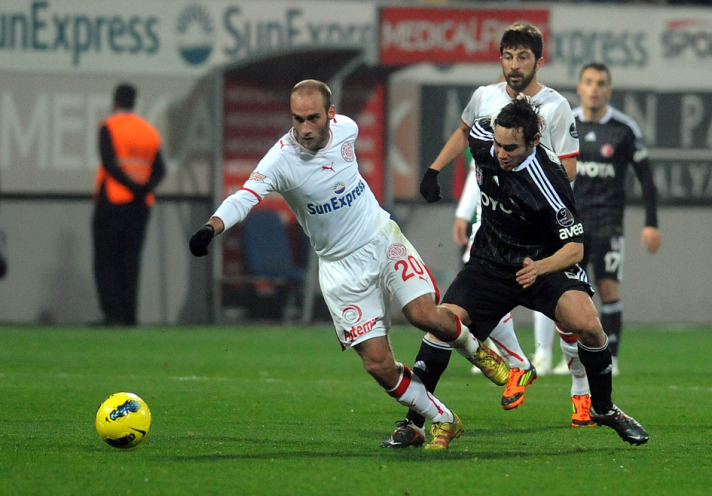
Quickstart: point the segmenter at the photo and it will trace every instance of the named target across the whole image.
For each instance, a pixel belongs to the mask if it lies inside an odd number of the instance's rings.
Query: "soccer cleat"
[[[424,427],[418,427],[407,418],[396,422],[397,427],[386,440],[381,443],[381,448],[395,448],[397,449],[411,447],[409,446],[418,447],[424,443],[425,438]]]
[[[571,425],[574,427],[594,427],[595,423],[591,420],[589,412],[591,404],[590,395],[586,394],[587,395],[576,395],[572,396],[572,421]]]
[[[534,366],[530,364],[530,367],[526,370],[516,368],[510,369],[509,374],[508,382],[503,394],[501,401],[502,408],[509,410],[516,408],[523,403],[526,387],[533,383],[537,378],[537,372]]]
[[[536,368],[538,376],[546,376],[551,374],[552,370],[552,362],[551,357],[546,357],[539,353],[536,353],[531,361],[532,365]]]
[[[501,386],[507,384],[509,377],[509,368],[506,362],[503,361],[501,357],[485,345],[481,343],[474,354],[471,362],[480,369],[485,376],[494,383]]]
[[[448,447],[452,439],[459,438],[464,431],[463,423],[457,415],[452,411],[454,418],[453,422],[441,422],[433,423],[431,430],[432,439],[429,443],[425,445],[424,449],[431,451],[446,450]]]
[[[484,342],[484,343],[486,347],[490,348],[493,351],[497,352],[496,344],[495,346],[489,338]],[[474,375],[478,375],[482,374],[482,372],[477,366],[473,365],[471,369],[471,373]]]
[[[590,409],[590,414],[591,420],[598,424],[613,428],[623,440],[635,445],[641,445],[646,443],[649,439],[649,435],[639,422],[637,422],[634,418],[627,415],[614,404],[610,410],[603,414],[598,414],[591,405]]]

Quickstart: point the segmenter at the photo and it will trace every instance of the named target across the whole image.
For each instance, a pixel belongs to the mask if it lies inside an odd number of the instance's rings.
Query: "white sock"
[[[560,346],[572,377],[571,396],[582,395],[587,395],[591,393],[589,387],[585,369],[579,358],[578,351],[578,347],[576,339],[572,334],[559,331],[560,337]]]
[[[553,355],[552,351],[555,333],[555,327],[554,322],[545,315],[539,312],[534,312],[534,329],[535,351],[535,356],[551,366]]]
[[[454,415],[442,402],[429,393],[427,391],[417,374],[412,374],[409,368],[403,364],[399,363],[401,370],[401,374],[398,382],[395,388],[386,391],[389,395],[393,397],[401,404],[415,411],[434,422],[454,422]]]
[[[459,317],[455,316],[459,330],[459,332],[455,340],[449,343],[453,348],[456,351],[471,362],[474,354],[479,347],[479,341],[473,336],[469,330],[469,328],[460,321]]]
[[[530,363],[523,351],[516,336],[513,325],[513,318],[509,312],[499,323],[491,333],[490,338],[496,345],[498,353],[506,360],[510,368],[518,368],[522,370],[526,370],[530,367]]]

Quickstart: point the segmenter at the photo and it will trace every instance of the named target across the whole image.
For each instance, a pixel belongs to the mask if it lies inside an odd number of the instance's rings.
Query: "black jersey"
[[[493,150],[493,132],[489,118],[476,120],[470,131],[469,142],[475,164],[482,205],[482,221],[471,250],[471,258],[488,261],[503,269],[515,272],[522,268],[525,257],[537,260],[550,256],[570,241],[583,243],[583,227],[578,215],[570,183],[558,157],[544,146],[536,146],[530,156],[514,170],[507,172],[500,167]]]
[[[574,193],[580,214],[588,233],[606,237],[623,234],[623,213],[625,205],[625,179],[630,164],[642,186],[642,194],[646,211],[646,226],[657,227],[657,193],[653,180],[647,152],[639,127],[633,120],[621,112],[611,107],[604,118],[599,122],[587,122],[583,120],[583,109],[579,107],[574,110],[580,145],[580,154],[577,161],[577,175],[574,185]]]

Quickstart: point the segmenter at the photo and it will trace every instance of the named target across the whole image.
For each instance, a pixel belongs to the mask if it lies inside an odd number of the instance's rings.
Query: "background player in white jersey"
[[[469,326],[478,339],[485,340],[503,316],[519,305],[542,312],[576,337],[580,361],[584,365],[591,393],[590,418],[597,423],[613,428],[623,440],[632,444],[645,444],[649,435],[636,420],[622,412],[612,401],[611,352],[591,297],[593,292],[584,272],[577,264],[583,256],[584,227],[578,214],[572,189],[558,158],[544,146],[539,146],[541,122],[528,97],[522,95],[503,108],[496,117],[476,120],[469,135],[469,144],[476,166],[483,202],[482,226],[477,233],[469,261],[459,273],[443,298],[443,302]],[[425,174],[420,189],[426,197],[440,193],[436,176]]]
[[[519,94],[531,96],[540,106],[545,121],[542,142],[556,152],[572,180],[575,174],[578,143],[573,115],[567,100],[557,92],[537,82],[536,73],[543,63],[543,37],[539,29],[529,24],[513,23],[504,33],[500,43],[501,63],[504,80],[496,84],[479,87],[473,94],[461,117],[462,125],[454,131],[426,173],[432,177],[468,149],[468,136],[472,125],[477,118],[495,114]],[[523,402],[525,389],[536,377],[536,371],[523,352],[515,334],[511,315],[506,314],[490,336],[511,368],[501,403],[504,409],[514,409]],[[451,348],[426,334],[415,361],[414,369],[429,390],[433,391],[449,363]],[[468,175],[456,216],[453,232],[455,240],[460,246],[468,243],[468,227],[481,200],[474,168]],[[424,426],[424,418],[411,409],[404,420],[398,421],[396,430],[382,443],[383,447],[401,448],[413,445],[413,440],[418,441],[417,432]],[[591,424],[588,414],[588,403],[576,408],[574,423]],[[439,193],[431,197],[427,201],[438,201]],[[585,382],[585,376],[574,380]]]
[[[336,115],[328,85],[316,80],[306,80],[296,84],[289,96],[293,127],[269,150],[240,190],[223,201],[214,214],[190,239],[190,249],[194,256],[206,256],[212,238],[241,221],[270,192],[279,192],[293,211],[319,257],[319,282],[343,349],[354,348],[361,358],[365,369],[385,391],[400,403],[414,408],[433,422],[432,439],[426,449],[447,449],[451,440],[463,433],[463,425],[458,416],[426,390],[419,378],[404,365],[395,361],[388,337],[391,297],[399,302],[405,315],[413,325],[449,343],[472,363],[493,362],[494,366],[506,368],[506,364],[496,361],[451,311],[443,306],[435,306],[439,297],[436,286],[418,253],[382,208],[359,172],[354,149],[359,127],[347,116]]]
[[[622,307],[619,294],[619,282],[622,277],[624,250],[623,225],[625,202],[625,186],[628,167],[632,167],[641,185],[642,197],[645,207],[645,221],[640,240],[650,253],[655,253],[660,246],[661,240],[657,219],[657,191],[653,179],[647,151],[638,125],[631,118],[608,105],[612,93],[610,72],[607,66],[593,61],[582,68],[577,88],[581,103],[574,111],[580,136],[581,151],[574,191],[577,207],[585,225],[584,256],[581,265],[585,270],[590,263],[594,275],[596,287],[601,301],[601,322],[608,336],[613,360],[613,374],[618,375],[618,354],[622,325]],[[556,366],[554,373],[569,373],[565,361],[562,367]]]

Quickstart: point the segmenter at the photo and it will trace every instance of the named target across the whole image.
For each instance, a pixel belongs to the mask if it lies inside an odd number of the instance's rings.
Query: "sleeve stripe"
[[[258,193],[251,189],[247,188],[244,187],[244,186],[240,189],[243,191],[250,193],[256,197],[259,203],[260,202],[262,201],[262,198]]]
[[[491,141],[493,138],[493,132],[485,130],[477,120],[470,130],[470,135],[472,138],[484,141]]]
[[[556,212],[565,207],[565,205],[560,198],[546,176],[538,160],[535,158],[531,163],[527,169],[534,182],[542,193],[544,197],[551,206]]]

